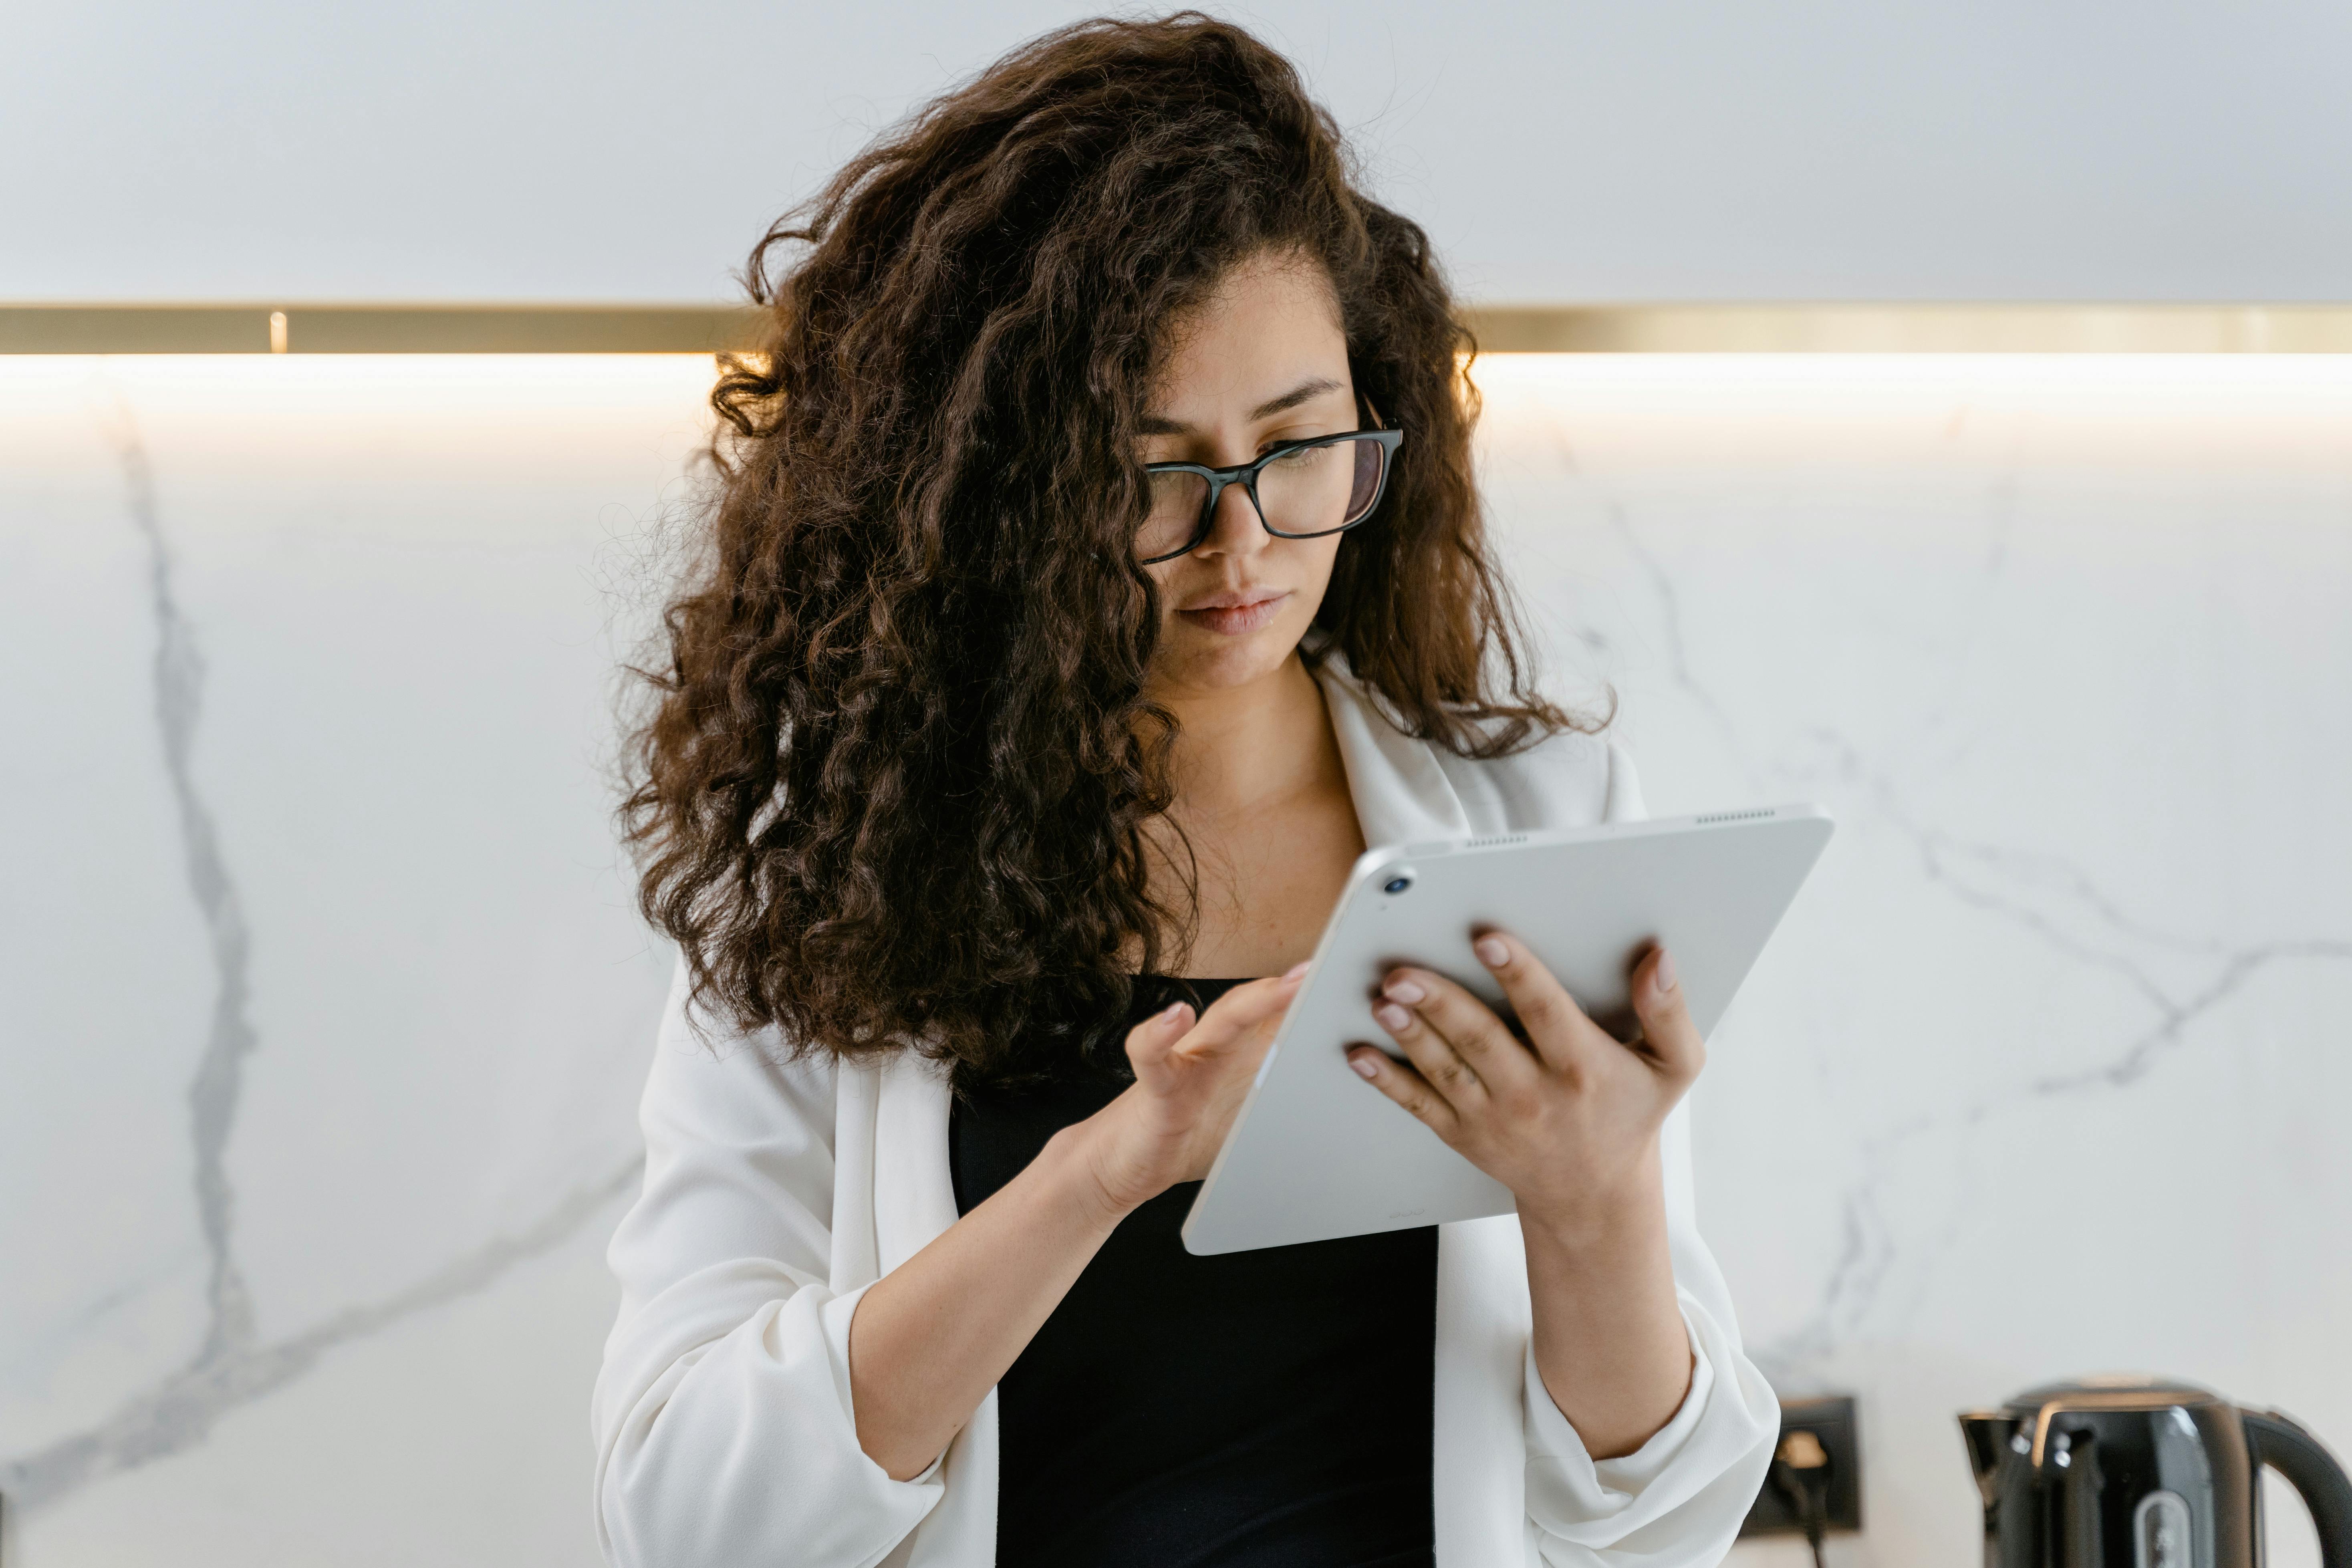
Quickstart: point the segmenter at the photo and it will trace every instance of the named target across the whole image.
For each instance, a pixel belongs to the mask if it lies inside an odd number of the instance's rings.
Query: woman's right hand
[[[1195,1019],[1186,1005],[1170,1008],[1130,1031],[1127,1047],[1139,1080],[1098,1113],[1055,1133],[1034,1162],[914,1255],[868,1287],[855,1309],[848,1352],[853,1409],[860,1447],[894,1479],[908,1479],[929,1466],[1028,1343],[1126,1214],[1175,1183],[1205,1174],[1307,966],[1302,963],[1282,976],[1238,985]]]
[[[1138,1026],[1128,1035],[1127,1049],[1137,1080],[1101,1111],[1066,1131],[1083,1141],[1101,1200],[1112,1213],[1122,1215],[1178,1183],[1204,1178],[1307,967],[1303,962],[1283,974],[1234,986],[1195,1018],[1192,1006],[1180,1001]]]

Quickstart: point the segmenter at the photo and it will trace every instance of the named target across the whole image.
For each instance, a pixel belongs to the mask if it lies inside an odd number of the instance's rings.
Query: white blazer
[[[647,1158],[642,1195],[620,1223],[607,1255],[623,1293],[593,1400],[597,1530],[607,1560],[625,1568],[987,1568],[994,1560],[999,1436],[993,1391],[929,1470],[898,1481],[863,1453],[855,1432],[846,1348],[861,1293],[957,1220],[949,1157],[950,1098],[943,1077],[911,1056],[877,1067],[838,1067],[822,1058],[784,1065],[773,1033],[719,1038],[687,1016],[682,983],[673,987],[641,1110]],[[1744,1354],[1727,1289],[1694,1222],[1687,1105],[1669,1116],[1661,1146],[1673,1262],[1696,1364],[1687,1398],[1669,1424],[1633,1456],[1595,1463],[1544,1388],[1529,1350],[1530,1300],[1515,1215],[1442,1226],[1438,1255],[1433,1486],[1436,1561],[1444,1568],[1583,1564],[1675,1568],[1719,1561],[1760,1484],[1779,1427],[1775,1395]],[[1621,749],[1583,734],[1563,733],[1510,759],[1469,763],[1399,732],[1333,656],[1319,673],[1365,841],[1378,845],[1639,817],[1638,784]]]

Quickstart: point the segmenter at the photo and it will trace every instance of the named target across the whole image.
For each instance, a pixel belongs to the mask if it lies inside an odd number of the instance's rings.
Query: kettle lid
[[[2110,1409],[2157,1408],[2179,1405],[2220,1405],[2228,1403],[2214,1392],[2184,1381],[2144,1373],[2122,1372],[2093,1374],[2038,1386],[2015,1395],[2009,1403],[2011,1411],[2028,1415],[2051,1408],[2084,1405]]]

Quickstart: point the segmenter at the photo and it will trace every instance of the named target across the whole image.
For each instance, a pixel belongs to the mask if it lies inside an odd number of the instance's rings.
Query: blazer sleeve
[[[1779,1406],[1771,1387],[1745,1355],[1727,1287],[1696,1224],[1688,1100],[1668,1116],[1661,1138],[1669,1239],[1680,1309],[1690,1337],[1695,1368],[1686,1398],[1668,1423],[1633,1455],[1596,1462],[1548,1393],[1529,1348],[1525,1358],[1528,1514],[1538,1554],[1555,1568],[1663,1568],[1717,1563],[1728,1550],[1764,1477],[1779,1433]],[[1624,751],[1611,743],[1604,820],[1637,820],[1644,815],[1638,779]]]
[[[927,1514],[943,1491],[937,1467],[908,1481],[894,1480],[862,1450],[856,1435],[846,1358],[850,1320],[862,1292],[831,1289],[835,1072],[830,1064],[774,1063],[761,1037],[707,1037],[688,1020],[683,969],[672,988],[640,1114],[647,1154],[643,1193],[618,1226],[607,1256],[623,1294],[592,1402],[596,1528],[605,1558],[621,1568],[730,1568],[784,1563],[814,1568],[866,1568],[881,1561]]]

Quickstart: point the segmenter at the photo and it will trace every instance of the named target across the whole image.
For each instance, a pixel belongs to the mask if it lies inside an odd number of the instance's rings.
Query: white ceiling
[[[1289,51],[1358,141],[1380,191],[1430,228],[1467,294],[1490,300],[1745,299],[2352,300],[2352,5],[2319,0],[2228,7],[2166,0],[1265,0],[1223,8]],[[761,226],[884,123],[1025,36],[1088,9],[1035,0],[981,6],[947,0],[646,3],[11,0],[0,33],[0,300],[424,299],[677,300],[719,299]]]

